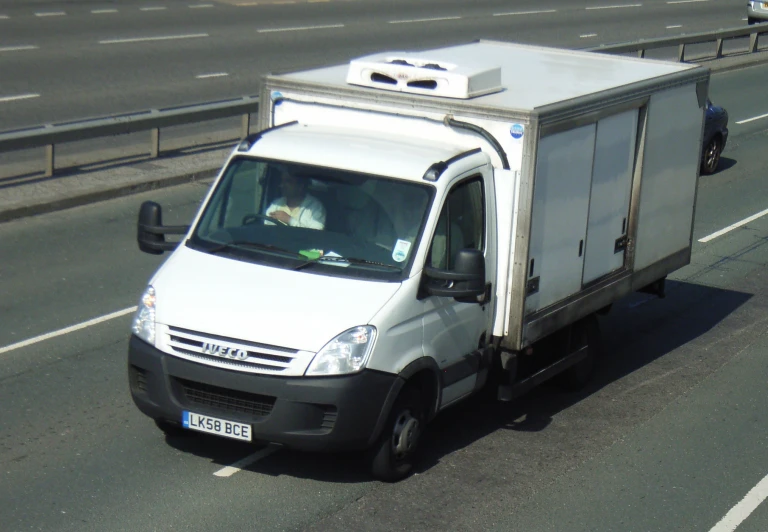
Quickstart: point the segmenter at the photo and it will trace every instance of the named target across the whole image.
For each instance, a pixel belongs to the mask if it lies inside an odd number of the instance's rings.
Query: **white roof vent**
[[[417,56],[401,52],[392,52],[363,57],[350,62],[346,81],[350,84],[401,92],[464,99],[501,91],[501,67],[474,62],[470,65],[460,65],[449,62]]]

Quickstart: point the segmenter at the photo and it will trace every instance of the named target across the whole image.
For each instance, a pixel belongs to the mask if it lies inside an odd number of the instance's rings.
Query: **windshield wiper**
[[[350,257],[330,256],[327,255],[306,261],[296,266],[293,270],[296,271],[313,264],[325,262],[334,262],[352,264],[368,265],[400,271],[403,269],[389,264],[372,261],[366,259]]]
[[[213,254],[226,249],[236,247],[249,247],[262,250],[272,251],[297,257],[304,258],[304,256],[300,254],[274,245],[248,241],[235,241],[228,243],[223,243],[205,250],[207,252]]]

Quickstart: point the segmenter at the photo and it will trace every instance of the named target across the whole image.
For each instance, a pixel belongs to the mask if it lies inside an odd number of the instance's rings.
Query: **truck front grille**
[[[268,345],[226,337],[170,326],[168,336],[168,346],[174,354],[208,364],[235,370],[250,372],[272,374],[293,374],[298,371],[302,373],[306,364],[307,354],[294,349]]]
[[[203,406],[215,411],[241,413],[256,417],[264,417],[270,414],[276,400],[275,397],[262,395],[222,388],[215,386],[179,378],[174,379],[180,385],[187,403],[194,405]]]

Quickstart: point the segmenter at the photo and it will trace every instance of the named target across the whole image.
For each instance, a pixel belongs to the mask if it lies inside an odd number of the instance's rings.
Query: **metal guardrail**
[[[152,158],[160,156],[160,129],[165,127],[192,124],[216,119],[242,116],[242,137],[248,136],[250,125],[250,114],[258,112],[258,96],[246,96],[241,98],[196,104],[85,120],[45,125],[31,128],[0,132],[0,153],[31,148],[46,147],[45,177],[53,176],[55,169],[55,145],[63,143],[144,131],[150,131],[150,154]],[[751,26],[664,38],[644,40],[611,45],[605,45],[587,49],[594,52],[617,54],[635,53],[642,59],[648,50],[678,46],[678,61],[685,61],[685,45],[713,42],[715,46],[715,58],[723,58],[723,44],[726,40],[749,36],[750,40],[747,53],[757,52],[759,35],[768,33],[768,24],[758,24]]]
[[[41,147],[46,147],[46,158],[45,177],[51,177],[55,170],[55,145],[63,143],[145,131],[150,131],[150,154],[154,159],[160,155],[160,129],[166,127],[191,124],[228,117],[241,116],[241,133],[243,138],[248,135],[250,127],[250,114],[258,112],[258,97],[246,96],[241,98],[139,112],[85,120],[51,124],[16,130],[0,132],[0,153],[11,151]]]
[[[616,54],[636,53],[638,57],[643,58],[648,50],[678,46],[677,62],[685,62],[685,45],[708,43],[714,43],[715,49],[714,59],[724,58],[723,45],[726,40],[746,37],[750,38],[747,53],[754,53],[758,51],[758,40],[760,35],[768,33],[768,24],[756,24],[746,27],[727,29],[722,29],[712,32],[706,32],[662,38],[643,40],[611,45],[604,45],[586,49],[589,51]]]

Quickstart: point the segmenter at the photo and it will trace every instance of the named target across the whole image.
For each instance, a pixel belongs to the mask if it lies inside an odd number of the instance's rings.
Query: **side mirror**
[[[146,201],[141,205],[138,217],[137,232],[137,240],[139,248],[143,252],[156,255],[160,255],[165,251],[173,251],[177,246],[179,242],[165,242],[164,234],[185,234],[189,228],[188,226],[162,226],[162,210],[160,205],[154,202]]]
[[[485,267],[485,259],[481,251],[474,249],[463,249],[458,252],[453,271],[442,270],[429,267],[425,267],[424,272],[427,281],[423,289],[428,295],[442,297],[452,297],[460,302],[479,303],[477,297],[486,294]],[[438,285],[430,282],[431,280],[444,281]]]

